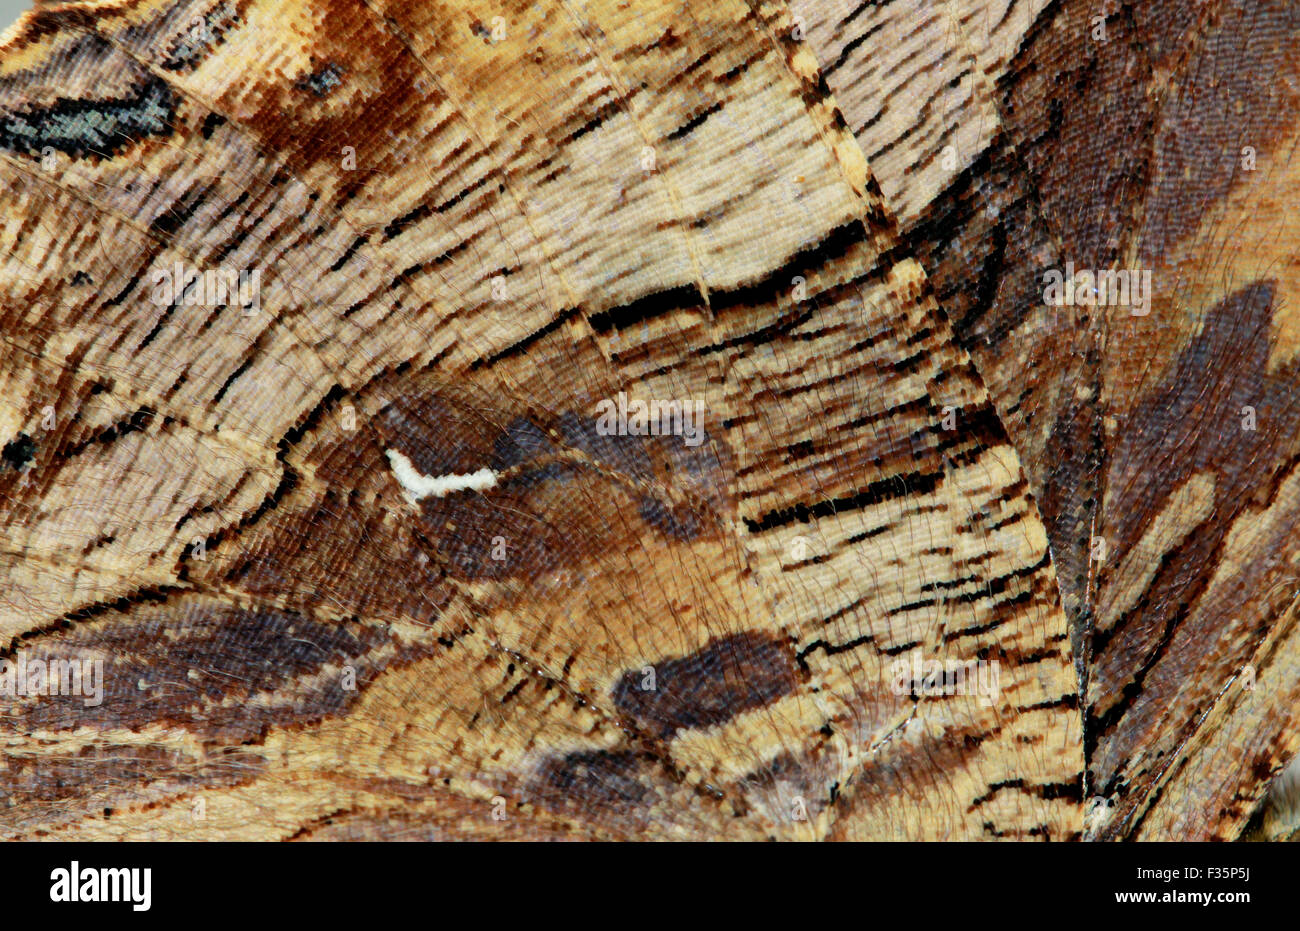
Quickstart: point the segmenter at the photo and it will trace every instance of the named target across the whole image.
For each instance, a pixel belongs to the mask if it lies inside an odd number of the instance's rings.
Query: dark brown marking
[[[724,723],[742,713],[771,703],[793,691],[799,678],[793,651],[781,640],[753,631],[724,637],[691,655],[654,664],[654,689],[643,688],[647,675],[640,669],[627,671],[611,692],[615,707],[650,733],[663,739],[680,729],[705,728]]]

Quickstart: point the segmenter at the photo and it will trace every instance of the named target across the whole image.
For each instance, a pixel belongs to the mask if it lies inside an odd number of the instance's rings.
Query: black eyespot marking
[[[0,453],[5,463],[16,469],[20,469],[34,458],[36,450],[35,442],[26,434],[24,433],[5,445]]]

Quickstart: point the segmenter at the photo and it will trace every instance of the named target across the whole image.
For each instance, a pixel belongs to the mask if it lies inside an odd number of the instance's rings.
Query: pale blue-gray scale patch
[[[174,93],[162,80],[151,78],[140,84],[130,96],[122,99],[96,100],[60,99],[52,105],[0,116],[0,148],[39,156],[46,147],[77,157],[93,154],[111,156],[142,137],[170,133],[175,107]]]

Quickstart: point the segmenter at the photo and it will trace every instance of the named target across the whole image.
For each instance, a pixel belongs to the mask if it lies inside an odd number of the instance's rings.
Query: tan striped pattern
[[[792,0],[825,74],[909,242],[988,386],[1042,508],[1087,690],[1088,793],[1101,813],[1093,830],[1104,837],[1231,838],[1240,834],[1270,780],[1300,748],[1295,647],[1288,631],[1297,591],[1294,532],[1298,416],[1294,197],[1300,19],[1293,4],[1227,1],[1195,4],[979,3],[828,3]],[[1043,273],[1069,261],[1078,268],[1150,270],[1155,288],[1148,317],[1134,317],[1124,308],[1049,310],[1043,306]],[[1258,680],[1253,692],[1240,689],[1247,666]]]

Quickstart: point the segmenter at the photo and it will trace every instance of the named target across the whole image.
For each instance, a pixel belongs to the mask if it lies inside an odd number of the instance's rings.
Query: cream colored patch
[[[413,504],[427,496],[442,497],[451,493],[468,490],[482,491],[495,486],[499,474],[488,468],[465,474],[450,473],[442,476],[426,476],[416,469],[410,459],[398,450],[388,448],[386,452],[394,473],[406,496]]]
[[[1097,796],[1089,799],[1085,812],[1084,833],[1085,839],[1093,839],[1108,825],[1114,814],[1114,801],[1105,797]]]
[[[1099,627],[1106,628],[1134,606],[1160,567],[1162,556],[1180,543],[1210,515],[1214,504],[1215,478],[1209,471],[1195,474],[1174,491],[1164,507],[1151,523],[1138,544],[1117,569],[1112,584],[1108,587],[1109,599],[1098,613]]]

